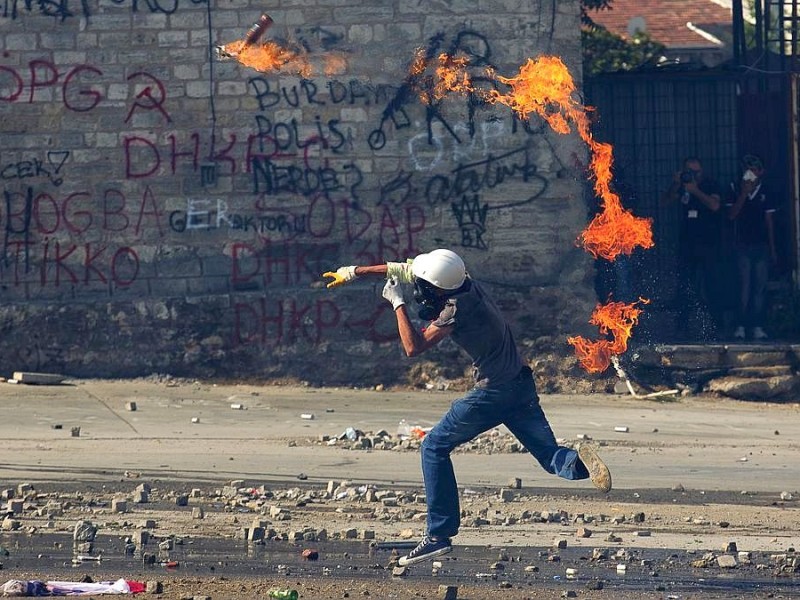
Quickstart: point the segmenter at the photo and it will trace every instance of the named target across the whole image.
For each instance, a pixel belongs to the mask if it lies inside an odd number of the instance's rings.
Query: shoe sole
[[[578,448],[578,453],[579,457],[586,467],[589,472],[590,478],[596,488],[605,493],[609,492],[612,487],[612,483],[610,471],[592,446],[587,444],[581,444]]]
[[[434,558],[451,552],[453,547],[447,547],[413,558],[409,559],[405,556],[400,558],[398,561],[398,566],[408,566]]]

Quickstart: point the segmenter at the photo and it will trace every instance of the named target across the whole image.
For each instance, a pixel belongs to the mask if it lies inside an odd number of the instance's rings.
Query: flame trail
[[[277,71],[289,72],[308,79],[316,73],[311,61],[311,57],[307,50],[299,44],[293,44],[289,46],[283,46],[272,40],[259,44],[257,42],[274,22],[269,15],[263,14],[257,22],[252,26],[243,39],[224,44],[216,47],[218,58],[223,59],[235,59],[243,65],[262,72]],[[344,72],[346,65],[345,57],[340,53],[334,52],[323,53],[319,58],[323,62],[322,70],[326,76]]]
[[[507,105],[525,120],[533,112],[545,120],[555,132],[566,134],[571,131],[570,123],[574,123],[578,134],[591,150],[592,156],[589,166],[594,178],[594,192],[602,201],[602,210],[584,230],[580,235],[584,248],[596,258],[602,257],[612,261],[620,254],[631,254],[636,247],[649,248],[653,246],[651,220],[638,217],[624,209],[618,195],[611,190],[613,156],[611,144],[597,142],[592,136],[587,108],[583,107],[575,98],[576,90],[574,82],[567,68],[560,58],[544,56],[537,60],[530,59],[521,67],[518,76],[511,78],[497,76],[497,80],[512,87],[507,95],[495,90],[489,90],[488,101]]]
[[[590,169],[594,182],[594,191],[601,201],[601,210],[580,234],[579,239],[585,249],[595,258],[603,258],[613,261],[621,254],[630,255],[636,247],[648,248],[653,247],[652,220],[635,216],[624,208],[618,195],[611,189],[613,157],[612,145],[595,141],[591,131],[589,113],[594,110],[578,102],[574,80],[566,67],[559,57],[545,56],[536,60],[530,59],[521,67],[517,76],[508,78],[488,72],[497,81],[510,87],[510,91],[506,93],[493,89],[480,93],[488,103],[507,105],[522,119],[528,119],[532,113],[541,116],[556,133],[569,134],[573,123],[578,134],[591,151]],[[641,311],[634,303],[610,302],[595,309],[590,322],[598,326],[602,334],[612,334],[612,340],[589,341],[579,336],[567,339],[575,348],[581,364],[590,372],[603,372],[609,367],[611,356],[623,353]],[[474,90],[466,70],[467,61],[440,55],[434,87],[434,97],[447,91],[462,93]]]
[[[627,343],[642,311],[636,304],[648,304],[648,300],[641,298],[636,302],[628,304],[621,302],[610,302],[604,305],[597,305],[589,322],[598,327],[601,334],[610,334],[613,340],[604,339],[595,341],[588,340],[580,336],[568,338],[568,342],[575,347],[576,354],[581,365],[588,371],[592,373],[600,373],[606,370],[610,365],[612,356],[622,354],[627,348]]]

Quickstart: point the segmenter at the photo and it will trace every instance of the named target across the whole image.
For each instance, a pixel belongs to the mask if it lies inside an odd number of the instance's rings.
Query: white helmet
[[[414,260],[411,267],[414,276],[428,282],[438,288],[445,290],[456,290],[465,282],[466,272],[464,261],[455,253],[446,249],[437,249],[427,253],[418,255]]]

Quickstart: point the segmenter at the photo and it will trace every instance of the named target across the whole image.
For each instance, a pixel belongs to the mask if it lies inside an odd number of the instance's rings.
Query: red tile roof
[[[687,27],[687,22],[718,37],[719,30],[730,31],[732,18],[731,9],[722,6],[710,0],[611,0],[611,10],[589,11],[591,19],[617,35],[628,38],[628,24],[633,17],[640,17],[644,19],[646,31],[651,38],[669,48],[698,48],[717,47],[717,45]]]

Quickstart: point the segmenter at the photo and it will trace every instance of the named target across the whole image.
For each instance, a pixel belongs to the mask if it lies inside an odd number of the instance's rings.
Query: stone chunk
[[[6,517],[2,522],[2,531],[13,531],[19,529],[21,526],[21,522],[15,519],[9,518],[11,517]]]
[[[716,559],[717,563],[720,568],[737,568],[737,562],[735,557],[731,555],[721,555]]]
[[[150,536],[149,532],[144,530],[140,530],[133,533],[132,539],[137,546],[141,547],[147,544],[149,540]]]
[[[158,581],[148,581],[146,584],[146,593],[151,594],[163,594],[163,586],[162,582]]]
[[[440,600],[457,600],[458,592],[458,586],[452,585],[438,585],[437,598]]]
[[[515,494],[513,490],[504,488],[500,490],[499,497],[502,502],[510,502],[514,500]]]
[[[95,539],[97,531],[97,527],[89,521],[84,520],[76,523],[73,534],[73,540],[77,542],[91,542]]]
[[[31,372],[14,372],[12,378],[20,383],[46,385],[57,385],[64,381],[65,376],[56,374]]]

